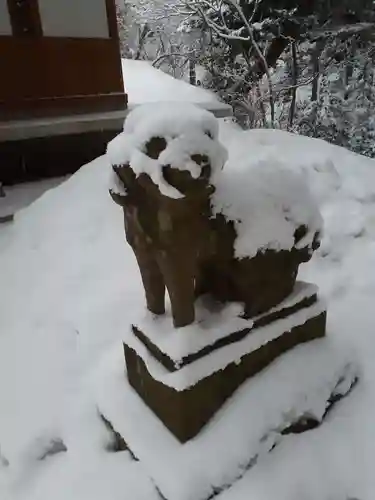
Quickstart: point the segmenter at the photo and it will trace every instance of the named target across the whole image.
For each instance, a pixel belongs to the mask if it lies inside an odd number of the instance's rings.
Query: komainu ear
[[[196,180],[192,177],[189,171],[175,169],[168,165],[162,167],[162,174],[167,183],[184,195],[192,199],[198,199],[207,198],[214,192],[214,188],[209,182],[211,171],[209,163],[201,168],[202,170],[201,174]]]
[[[183,194],[185,195],[192,194],[203,187],[208,185],[211,175],[211,165],[208,156],[199,154],[191,155],[191,160],[201,167],[201,173],[197,179],[193,178],[188,170],[175,169],[169,165],[162,166],[162,174],[166,182]]]
[[[136,176],[134,172],[128,164],[123,165],[117,166],[118,165],[113,166],[113,169],[116,174],[124,185],[125,189],[131,191],[135,184],[136,180]]]
[[[197,180],[193,179],[189,171],[176,169],[167,164],[162,167],[162,174],[166,182],[177,190],[184,195],[186,195],[195,189],[196,184]]]
[[[312,244],[312,248],[314,251],[320,248],[321,244],[321,241],[322,237],[321,232],[317,231],[314,236],[313,242]]]
[[[191,159],[200,166],[201,166],[201,173],[199,177],[199,179],[207,180],[208,181],[210,179],[212,171],[210,161],[207,155],[195,154],[191,156]]]
[[[122,207],[123,207],[127,206],[129,201],[128,196],[119,194],[110,189],[109,192],[112,199],[115,203]]]
[[[301,225],[295,230],[294,235],[294,243],[296,244],[305,237],[308,232],[308,228],[304,225]]]
[[[116,165],[112,166],[113,170],[115,174],[118,178],[118,183],[123,185],[124,191],[123,193],[119,193],[114,188],[109,190],[110,195],[115,203],[123,207],[128,206],[133,192],[134,192],[136,184],[136,178],[135,174],[129,165],[125,164],[126,165]]]

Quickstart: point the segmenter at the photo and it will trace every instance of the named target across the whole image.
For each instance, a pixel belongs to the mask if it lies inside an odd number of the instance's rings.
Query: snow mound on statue
[[[240,258],[255,256],[259,250],[271,249],[276,251],[285,250],[291,250],[294,246],[298,249],[307,248],[312,250],[315,234],[322,231],[322,219],[317,204],[301,174],[292,170],[279,161],[253,161],[250,154],[244,156],[241,162],[229,160],[222,171],[214,177],[215,192],[212,198],[214,213],[223,213],[227,219],[235,222],[237,233],[235,248],[236,256]],[[305,226],[307,230],[303,238],[296,243],[295,232],[299,226]]]
[[[125,343],[132,348],[145,363],[148,371],[154,379],[160,381],[165,385],[173,388],[178,391],[183,391],[195,385],[200,381],[205,379],[213,374],[223,370],[232,363],[239,363],[244,356],[254,352],[280,338],[286,332],[294,328],[304,324],[309,320],[317,317],[326,310],[326,306],[324,302],[319,302],[310,307],[305,308],[294,314],[286,318],[274,322],[269,325],[255,329],[241,341],[231,343],[226,346],[216,350],[192,363],[185,366],[176,371],[171,372],[158,362],[149,352],[143,343],[138,340],[134,335],[125,336]],[[223,323],[233,321],[236,319],[229,317],[224,319]],[[177,334],[181,335],[182,331]]]
[[[161,193],[172,198],[179,198],[183,197],[182,193],[167,183],[163,176],[162,167],[168,165],[176,169],[189,171],[193,178],[198,178],[201,173],[201,166],[194,161],[192,156],[201,155],[209,158],[212,169],[216,170],[222,168],[227,156],[225,148],[217,140],[219,127],[218,122],[211,113],[196,106],[188,104],[156,103],[139,106],[130,113],[125,121],[123,132],[110,142],[107,149],[107,154],[112,165],[117,166],[128,164],[137,176],[146,172],[159,188]],[[154,138],[166,140],[166,147],[157,158],[151,158],[147,153],[147,145]],[[113,175],[110,189],[115,193],[124,194],[124,190]]]

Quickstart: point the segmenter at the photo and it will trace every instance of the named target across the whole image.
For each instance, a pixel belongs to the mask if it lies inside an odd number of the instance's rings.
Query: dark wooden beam
[[[108,23],[109,35],[111,39],[119,40],[118,39],[118,30],[117,21],[116,10],[115,1],[113,0],[105,0],[107,13]]]
[[[38,0],[7,0],[8,7],[12,28],[13,36],[30,37],[41,36],[43,35],[39,9]]]

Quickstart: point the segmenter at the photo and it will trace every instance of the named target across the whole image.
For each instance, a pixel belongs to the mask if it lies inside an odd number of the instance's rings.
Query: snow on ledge
[[[249,320],[242,318],[243,310],[243,305],[239,303],[230,303],[221,306],[217,303],[209,302],[207,296],[196,300],[195,314],[196,320],[192,325],[176,329],[173,325],[170,303],[165,315],[157,316],[145,310],[143,317],[134,320],[133,324],[156,346],[178,365],[184,357],[197,352],[234,332],[247,328],[251,328],[255,321],[265,316],[293,306],[305,299],[318,293],[317,285],[301,282],[297,282],[291,295],[278,305],[266,313]]]
[[[252,352],[281,336],[284,332],[289,331],[294,327],[302,325],[308,320],[317,316],[326,310],[325,304],[321,301],[319,301],[311,306],[303,309],[284,319],[277,320],[266,326],[257,328],[243,339],[214,351],[207,355],[189,364],[174,372],[170,372],[150,354],[147,348],[129,331],[124,341],[128,346],[135,350],[145,363],[149,372],[153,378],[178,391],[183,391],[194,385],[199,381],[224,368],[231,363],[240,361],[243,356]]]
[[[182,445],[164,426],[129,385],[124,372],[124,357],[120,344],[107,353],[92,382],[92,391],[99,409],[123,437],[139,460],[142,469],[158,487],[166,498],[177,500],[202,500],[207,498],[216,490],[230,485],[244,474],[248,465],[258,456],[268,452],[282,439],[281,431],[302,416],[316,417],[319,421],[325,412],[328,399],[335,393],[346,394],[358,373],[358,367],[353,360],[354,354],[341,343],[336,345],[334,338],[322,338],[297,347],[280,357],[267,368],[243,384],[213,418],[197,437]]]

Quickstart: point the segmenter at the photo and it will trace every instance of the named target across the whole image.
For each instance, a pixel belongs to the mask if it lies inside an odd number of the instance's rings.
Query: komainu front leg
[[[160,257],[159,261],[169,295],[172,307],[173,325],[177,328],[186,326],[194,322],[195,318],[194,270],[194,266],[190,263],[176,257],[172,255]]]
[[[138,250],[134,250],[137,260],[145,292],[146,300],[148,310],[157,315],[161,315],[165,313],[165,284],[163,276],[155,259],[146,251],[142,251]]]

